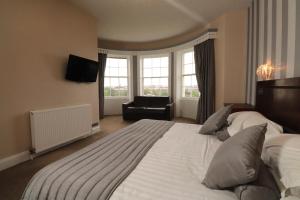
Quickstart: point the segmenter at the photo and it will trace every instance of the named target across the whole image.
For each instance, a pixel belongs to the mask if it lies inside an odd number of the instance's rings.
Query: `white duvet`
[[[156,142],[136,168],[120,185],[109,199],[114,200],[183,200],[187,199],[192,200],[238,200],[234,193],[230,191],[212,190],[207,188],[201,184],[211,159],[221,143],[218,139],[213,136],[200,135],[198,132],[201,126],[200,125],[176,123],[160,140]]]

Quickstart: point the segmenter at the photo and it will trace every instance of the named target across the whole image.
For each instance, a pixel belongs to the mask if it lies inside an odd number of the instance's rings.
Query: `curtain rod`
[[[189,48],[191,48],[196,45],[206,41],[210,39],[215,39],[217,36],[217,29],[208,29],[207,31],[201,34],[202,35],[188,42],[183,43],[172,47],[164,48],[156,50],[144,50],[138,51],[118,50],[106,49],[102,48],[98,48],[98,52],[101,53],[111,54],[122,55],[141,55],[158,54],[170,52],[174,52],[182,50]]]

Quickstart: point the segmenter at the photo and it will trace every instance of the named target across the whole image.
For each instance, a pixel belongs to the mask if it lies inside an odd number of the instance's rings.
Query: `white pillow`
[[[261,114],[257,112],[251,111],[244,111],[242,112],[237,112],[232,114],[228,117],[228,121],[230,125],[228,128],[228,131],[231,136],[235,135],[235,134],[243,129],[253,126],[262,124],[267,123],[268,125],[267,124],[266,140],[267,140],[272,137],[280,134],[283,132],[283,128],[279,125],[272,121],[266,118]]]
[[[284,134],[280,135],[272,138],[265,143],[262,154],[262,158],[265,164],[269,166],[273,171],[277,173],[277,175],[280,179],[281,183],[283,184],[286,189],[298,186],[300,186],[300,135]]]

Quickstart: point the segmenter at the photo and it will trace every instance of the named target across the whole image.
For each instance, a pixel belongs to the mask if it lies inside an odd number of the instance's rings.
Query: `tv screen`
[[[96,82],[97,78],[98,70],[98,62],[84,58],[77,56],[73,55],[69,55],[68,65],[67,66],[66,79],[71,81],[80,82]]]

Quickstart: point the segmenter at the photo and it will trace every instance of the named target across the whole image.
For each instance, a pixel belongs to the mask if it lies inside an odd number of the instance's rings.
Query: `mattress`
[[[233,192],[224,190],[212,190],[207,188],[201,184],[213,156],[221,143],[216,137],[198,134],[201,125],[177,123],[166,132],[162,138],[157,141],[127,178],[119,185],[110,198],[112,200],[148,200],[152,199],[175,200],[182,200],[186,199],[193,200],[238,200]]]

